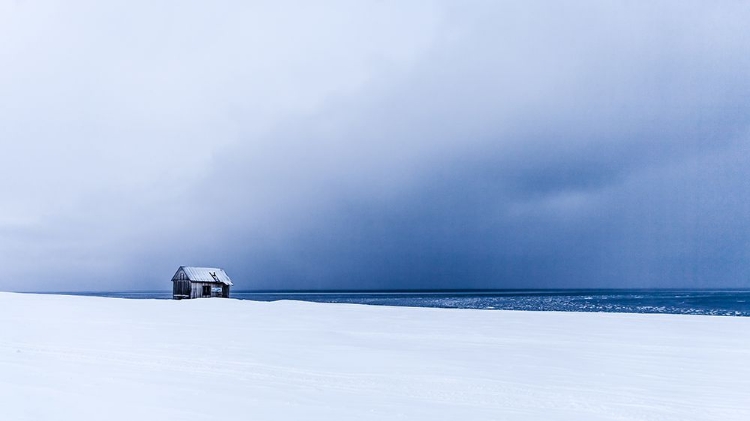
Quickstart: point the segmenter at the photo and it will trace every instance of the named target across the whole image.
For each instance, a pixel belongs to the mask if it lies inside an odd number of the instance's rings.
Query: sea
[[[294,300],[311,302],[393,306],[422,307],[461,309],[543,311],[592,312],[648,313],[705,315],[750,317],[750,290],[630,290],[542,290],[454,291],[405,292],[401,291],[351,292],[278,292],[232,291],[231,298],[243,300],[264,301]],[[78,295],[136,299],[171,299],[171,291],[142,291],[138,292],[90,292],[72,293]]]

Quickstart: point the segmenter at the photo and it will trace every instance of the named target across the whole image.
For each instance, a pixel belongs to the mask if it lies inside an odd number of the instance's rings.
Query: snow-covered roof
[[[180,279],[180,273],[183,272],[188,280],[198,282],[217,282],[232,286],[233,284],[231,280],[223,269],[219,268],[198,267],[181,266],[175,274],[172,281]]]

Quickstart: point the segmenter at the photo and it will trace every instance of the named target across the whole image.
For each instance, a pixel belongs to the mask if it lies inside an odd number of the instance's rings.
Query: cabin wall
[[[222,283],[194,282],[186,280],[173,280],[173,299],[187,299],[215,297],[220,297],[229,298],[230,286]],[[204,287],[206,287],[210,290],[208,294],[204,294]]]
[[[191,282],[191,294],[190,298],[201,298],[203,297],[202,293],[202,289],[203,283],[197,282]]]
[[[190,282],[190,298],[197,298],[220,297],[228,297],[229,291],[229,286],[220,283],[194,282]],[[204,294],[204,287],[208,287],[210,290],[209,294]]]
[[[173,299],[178,299],[189,298],[191,293],[190,281],[184,280],[180,280],[176,281],[173,281]]]

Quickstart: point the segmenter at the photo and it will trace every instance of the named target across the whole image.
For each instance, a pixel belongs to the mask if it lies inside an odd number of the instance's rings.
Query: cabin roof
[[[197,282],[221,283],[232,286],[233,284],[231,280],[223,269],[219,268],[201,267],[180,266],[172,280],[176,280],[181,270],[187,275],[188,280]]]

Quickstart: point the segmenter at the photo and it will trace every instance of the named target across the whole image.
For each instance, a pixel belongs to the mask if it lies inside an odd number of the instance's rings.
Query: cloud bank
[[[547,288],[582,287],[750,287],[750,169],[750,28],[750,7],[742,3],[668,2],[646,4],[470,2],[327,3],[325,7],[290,2],[198,4],[2,2],[0,15],[0,142],[3,163],[0,184],[0,289],[87,290],[164,289],[178,264],[223,266],[242,289]]]

